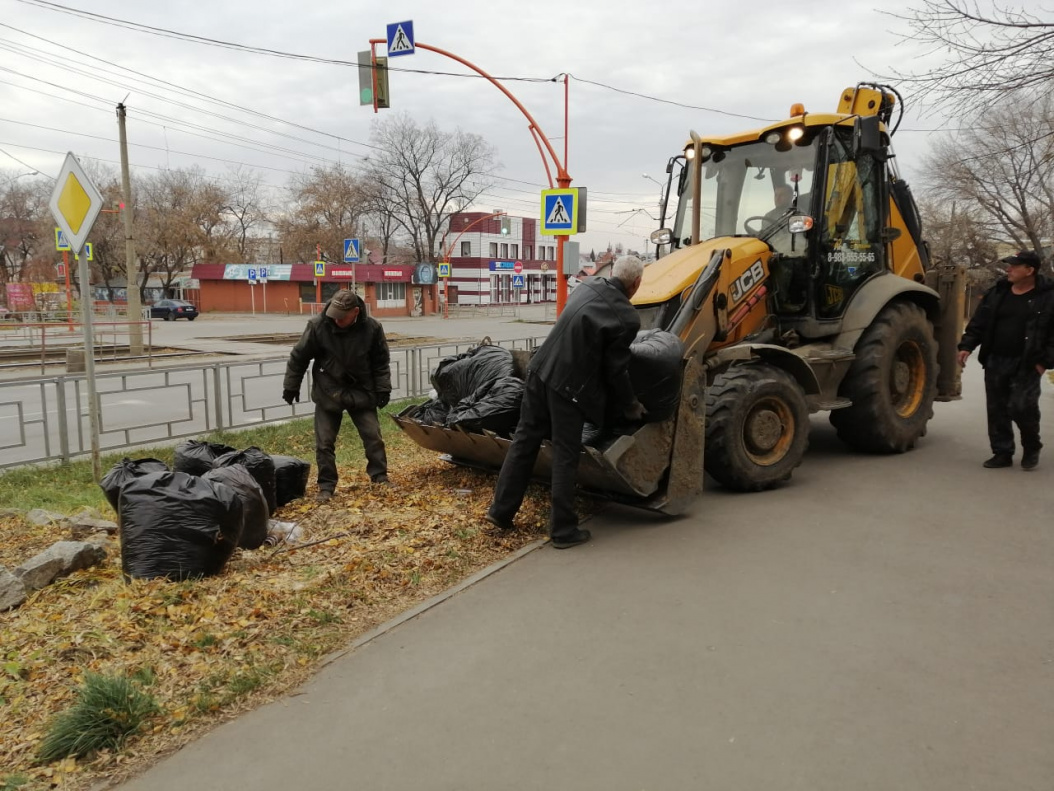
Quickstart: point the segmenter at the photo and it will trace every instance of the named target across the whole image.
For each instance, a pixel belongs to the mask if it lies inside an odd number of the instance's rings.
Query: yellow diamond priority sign
[[[103,205],[103,198],[71,151],[67,156],[57,179],[49,204],[50,210],[74,253],[79,254],[83,248],[88,235]]]

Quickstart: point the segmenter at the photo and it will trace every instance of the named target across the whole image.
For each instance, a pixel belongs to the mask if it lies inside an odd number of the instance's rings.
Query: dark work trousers
[[[554,538],[566,537],[578,530],[578,518],[574,508],[577,469],[582,448],[581,437],[585,418],[574,403],[553,391],[534,374],[529,374],[525,387],[519,422],[499,475],[490,514],[503,522],[511,522],[521,506],[543,439],[552,439],[552,467],[550,535]]]
[[[1040,439],[1040,415],[1039,404],[1041,375],[1032,367],[1023,370],[1019,358],[1009,358],[992,355],[986,360],[985,377],[988,429],[991,447],[994,454],[1014,455],[1015,441],[1012,424],[1016,423],[1020,432],[1022,449],[1026,453],[1039,451],[1042,446]]]
[[[335,459],[335,445],[342,421],[343,412],[326,410],[316,404],[314,422],[316,445],[316,461],[318,469],[318,486],[320,490],[333,492],[339,479]],[[362,441],[367,461],[366,471],[372,481],[385,478],[387,474],[386,450],[381,434],[379,419],[375,409],[369,408],[360,410],[346,410],[353,421]]]

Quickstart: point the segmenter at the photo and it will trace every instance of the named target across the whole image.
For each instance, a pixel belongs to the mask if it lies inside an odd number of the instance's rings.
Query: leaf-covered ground
[[[118,780],[138,771],[223,720],[280,695],[315,672],[321,659],[359,635],[546,534],[548,492],[532,485],[514,533],[496,537],[482,519],[493,489],[494,476],[452,467],[413,445],[389,449],[393,489],[367,484],[359,466],[344,469],[336,498],[322,506],[301,499],[277,511],[275,519],[298,522],[304,529],[303,543],[322,542],[296,550],[283,547],[236,552],[225,573],[215,578],[179,583],[148,581],[122,582],[116,537],[103,566],[76,573],[32,595],[22,607],[0,615],[0,788],[86,788],[104,779]],[[52,718],[70,705],[86,671],[132,675],[159,702],[162,712],[118,753],[105,753],[83,761],[68,759],[41,767],[34,756]],[[33,527],[18,516],[0,518],[0,563],[12,568],[66,535],[57,528]]]

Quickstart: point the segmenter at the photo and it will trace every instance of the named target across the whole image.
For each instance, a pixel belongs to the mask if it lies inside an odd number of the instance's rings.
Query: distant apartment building
[[[441,254],[449,253],[451,272],[448,284],[448,297],[451,304],[474,305],[556,302],[556,239],[538,234],[538,218],[508,217],[509,234],[502,234],[502,217],[488,217],[490,212],[459,212],[451,217]]]

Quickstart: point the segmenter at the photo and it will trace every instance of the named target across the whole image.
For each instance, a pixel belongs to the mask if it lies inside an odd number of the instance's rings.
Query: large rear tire
[[[758,491],[770,488],[789,479],[793,471],[801,462],[808,445],[809,410],[800,386],[787,372],[769,364],[756,363],[734,366],[718,376],[708,390],[706,436],[704,463],[706,471],[726,488],[738,491]]]
[[[839,395],[852,401],[852,406],[832,411],[830,420],[841,440],[859,450],[878,453],[900,453],[913,448],[917,439],[925,435],[928,420],[932,417],[938,371],[937,346],[932,326],[921,307],[909,302],[895,302],[883,309],[857,342],[856,357],[839,389]]]

